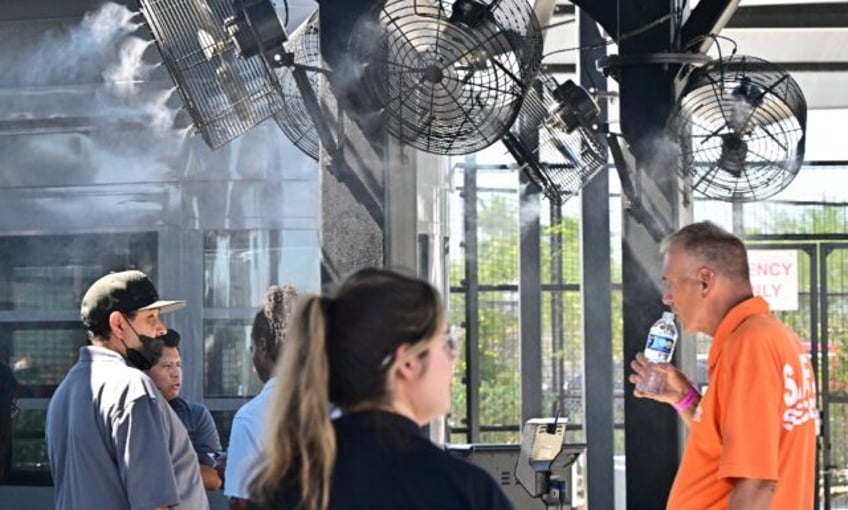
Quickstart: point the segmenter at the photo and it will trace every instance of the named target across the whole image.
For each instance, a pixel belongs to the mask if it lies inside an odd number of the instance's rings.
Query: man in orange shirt
[[[667,376],[665,386],[659,394],[633,393],[638,397],[646,397],[673,405],[690,429],[690,436],[667,503],[668,510],[757,509],[803,510],[812,508],[814,493],[817,419],[815,381],[810,361],[796,335],[773,316],[764,300],[753,296],[746,250],[741,240],[708,221],[687,226],[670,236],[663,245],[663,302],[672,308],[687,333],[703,332],[714,337],[708,359],[709,389],[702,397],[684,375],[670,364],[650,365],[640,353],[632,363],[631,382],[638,383],[652,370],[659,370]]]

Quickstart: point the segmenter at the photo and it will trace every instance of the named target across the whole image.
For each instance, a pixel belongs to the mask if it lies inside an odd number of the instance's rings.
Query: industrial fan
[[[306,107],[321,141],[329,148],[334,147],[334,140],[321,112],[305,68],[296,65],[284,46],[287,36],[270,0],[140,0],[141,9],[159,48],[164,62],[182,96],[196,128],[211,148],[218,148],[284,108],[284,95],[275,71],[279,67],[288,66],[302,102]]]
[[[140,0],[141,9],[155,39],[167,69],[175,81],[195,126],[210,147],[217,148],[243,133],[280,109],[283,105],[271,67],[276,55],[281,53],[285,34],[281,27],[264,21],[277,16],[269,2],[235,2],[244,9],[237,11],[229,0]]]
[[[276,123],[293,144],[313,159],[317,160],[319,151],[319,136],[310,114],[310,110],[303,98],[292,65],[277,70],[280,89],[284,99],[283,108],[274,115]],[[309,85],[316,97],[319,89],[319,69],[321,62],[318,16],[317,10],[290,35],[286,47],[293,56],[293,62],[301,68],[309,69]]]
[[[670,131],[681,145],[683,175],[691,180],[692,188],[708,198],[737,201],[750,201],[768,198],[782,190],[794,179],[803,161],[805,148],[806,102],[802,92],[792,77],[775,64],[749,56],[736,56],[713,61],[691,73],[669,122]]]
[[[560,86],[550,74],[541,72],[530,88],[516,122],[510,131],[504,135],[503,142],[529,178],[542,189],[546,196],[555,203],[561,203],[575,194],[606,164],[606,151],[599,139],[595,124],[600,109],[586,90],[569,80]]]
[[[389,0],[375,15],[362,18],[353,30],[350,49],[353,56],[361,65],[361,78],[351,86],[363,89],[354,92],[368,97],[358,103],[366,105],[388,131],[402,142],[433,154],[467,154],[484,148],[500,139],[513,123],[521,106],[524,93],[540,67],[542,44],[541,29],[527,0],[457,0],[452,2],[435,0]],[[350,97],[350,90],[336,90],[337,96]]]

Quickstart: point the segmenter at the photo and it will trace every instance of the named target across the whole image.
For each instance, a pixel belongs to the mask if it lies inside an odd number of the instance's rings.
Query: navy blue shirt
[[[212,454],[221,449],[220,439],[214,421],[208,408],[201,403],[188,401],[179,396],[168,402],[187,430],[191,442],[198,456],[198,460],[201,465],[215,466],[215,461]]]
[[[451,454],[432,443],[414,422],[394,413],[375,411],[366,411],[345,415],[333,421],[336,435],[337,455],[333,471],[329,510],[365,509],[446,510],[513,510],[512,505],[495,481],[481,468]],[[273,505],[264,508],[277,510],[297,508],[300,501],[299,490],[295,484],[285,482],[274,496]]]

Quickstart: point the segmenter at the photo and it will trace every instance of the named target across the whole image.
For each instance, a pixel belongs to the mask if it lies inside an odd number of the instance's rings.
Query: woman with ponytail
[[[278,382],[271,399],[263,453],[264,462],[250,489],[254,509],[343,510],[347,509],[496,510],[513,508],[497,484],[481,469],[437,447],[422,432],[421,427],[449,411],[450,382],[457,353],[437,290],[426,282],[387,270],[365,268],[346,279],[331,297],[312,296],[302,300],[292,320],[277,368]],[[330,401],[344,412],[340,418],[330,421]]]

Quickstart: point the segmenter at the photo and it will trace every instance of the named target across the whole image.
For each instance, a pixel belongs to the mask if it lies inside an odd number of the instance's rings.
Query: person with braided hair
[[[513,507],[495,480],[482,469],[434,444],[422,431],[422,427],[449,411],[450,385],[458,351],[437,290],[427,282],[387,269],[363,269],[346,278],[334,295],[303,298],[294,316],[277,368],[277,384],[271,397],[261,468],[251,487],[252,508],[266,510],[300,509],[307,510],[388,509],[421,510],[509,510]],[[330,402],[342,409],[342,416],[331,420]]]
[[[284,343],[288,319],[292,311],[297,292],[293,286],[279,286],[274,285],[267,290],[263,302],[263,308],[256,313],[252,326],[250,350],[254,367],[259,378],[264,384],[260,393],[239,409],[233,420],[231,428],[224,481],[224,494],[228,499],[230,510],[242,510],[247,508],[249,503],[249,483],[259,464],[262,450],[261,440],[270,397],[276,382],[276,377],[272,377],[276,364],[279,350]]]

